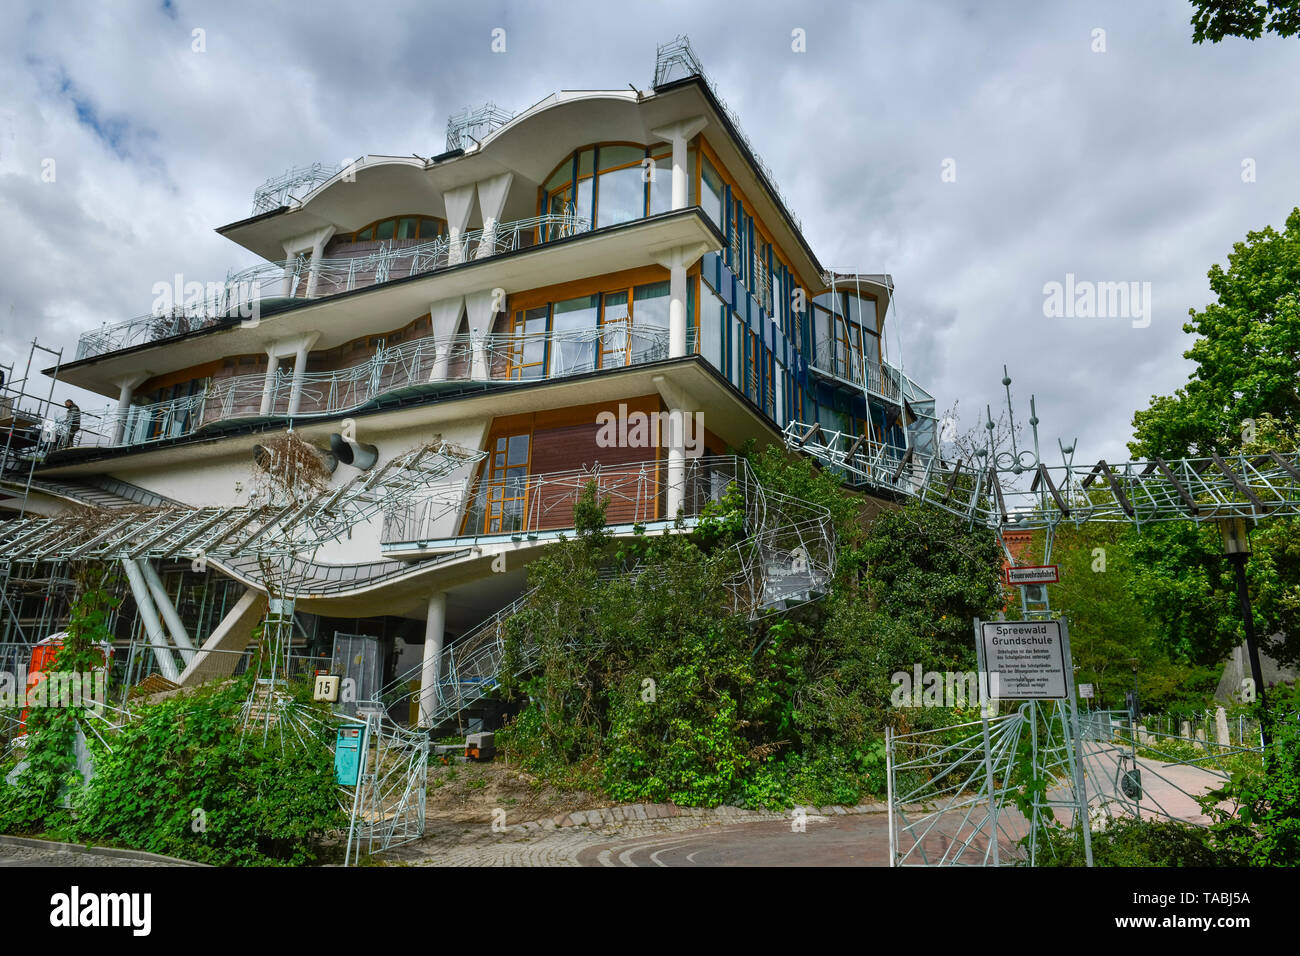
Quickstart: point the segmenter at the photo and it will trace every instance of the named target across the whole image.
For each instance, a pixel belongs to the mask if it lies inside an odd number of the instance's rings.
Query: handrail
[[[299,405],[293,418],[331,415],[359,409],[385,394],[412,388],[429,389],[454,382],[498,383],[523,380],[548,380],[608,368],[647,363],[668,357],[668,329],[658,326],[637,326],[622,322],[591,328],[527,334],[498,333],[457,335],[439,341],[430,336],[378,350],[365,362],[341,370],[306,372],[299,378]],[[264,406],[266,377],[260,373],[212,381],[202,394],[146,405],[133,405],[120,412],[116,405],[82,412],[82,430],[74,440],[77,445],[101,447],[131,446],[180,437],[220,422],[263,417],[288,417],[295,388],[293,373],[278,369],[272,380],[269,403]],[[522,365],[523,356],[538,350],[529,343],[540,343],[545,360],[541,365]]]
[[[841,354],[836,341],[820,341],[816,348],[810,364],[813,368],[864,389],[895,403],[901,402],[901,383],[897,371],[884,363],[877,362],[864,356],[856,349],[851,348],[847,354]]]
[[[224,282],[207,284],[201,297],[165,313],[156,312],[90,330],[80,335],[76,357],[80,360],[181,335],[229,321],[253,317],[264,299],[316,299],[446,268],[590,231],[591,221],[567,211],[502,223],[490,223],[484,228],[412,245],[380,244],[379,248],[351,257],[313,259],[300,255],[282,262],[265,262],[227,275]]]

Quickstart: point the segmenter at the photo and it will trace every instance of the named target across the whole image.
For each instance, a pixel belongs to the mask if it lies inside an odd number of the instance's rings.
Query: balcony
[[[672,522],[665,516],[668,479],[667,464],[651,461],[606,467],[599,466],[489,481],[481,478],[474,484],[448,482],[430,487],[421,498],[407,502],[386,516],[380,541],[386,557],[406,557],[447,548],[548,538],[574,527],[574,507],[588,484],[595,481],[599,500],[607,497],[606,524],[614,532],[629,532],[638,525],[652,529],[668,527]],[[729,486],[744,478],[734,457],[718,456],[687,460],[681,477],[682,509],[688,527],[694,526],[709,502],[719,502]]]
[[[879,363],[865,357],[855,349],[845,349],[840,341],[824,340],[817,345],[811,364],[812,370],[824,377],[853,386],[892,403],[900,404],[902,400],[902,389],[899,372],[887,364]]]
[[[267,262],[228,275],[223,283],[210,283],[199,302],[188,303],[168,315],[148,314],[81,334],[75,360],[86,359],[191,333],[200,329],[236,322],[266,310],[283,308],[296,300],[318,299],[487,258],[590,231],[591,221],[566,212],[524,219],[413,245],[381,243],[378,249],[354,257],[314,260],[303,255],[283,263]]]
[[[295,389],[294,372],[278,369],[267,392],[264,373],[212,381],[203,393],[156,404],[130,406],[121,414],[116,407],[82,411],[82,430],[72,438],[76,447],[134,447],[182,437],[219,424],[251,419],[328,417],[361,409],[384,395],[433,393],[459,383],[491,385],[526,381],[544,381],[658,361],[668,357],[668,329],[656,326],[637,326],[622,322],[599,327],[532,334],[460,335],[436,342],[431,336],[376,351],[367,361],[344,369],[304,373],[298,383],[297,411],[290,415]],[[67,447],[66,430],[55,441],[56,448]]]

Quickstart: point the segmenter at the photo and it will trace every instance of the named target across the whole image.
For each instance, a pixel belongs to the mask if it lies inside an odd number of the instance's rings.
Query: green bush
[[[1103,830],[1091,834],[1094,865],[1101,867],[1205,867],[1242,865],[1242,859],[1234,852],[1214,845],[1209,831],[1205,828],[1174,821],[1157,821],[1122,818],[1113,821]],[[1044,866],[1085,866],[1083,842],[1078,833],[1049,827],[1045,845],[1039,847],[1038,864]]]
[[[137,709],[140,714],[109,740],[112,750],[97,757],[96,775],[79,804],[75,831],[78,839],[119,845],[216,864],[307,864],[316,860],[319,840],[328,829],[347,825],[339,805],[330,748],[312,735],[272,730],[265,745],[256,729],[241,735],[238,717],[251,685],[249,677]],[[327,712],[314,715],[327,720]]]
[[[590,486],[578,504],[577,539],[559,543],[529,567],[534,596],[506,625],[503,693],[525,705],[497,739],[506,758],[560,785],[602,788],[614,800],[780,808],[798,804],[854,803],[885,792],[883,727],[912,728],[952,722],[952,714],[935,708],[902,711],[891,706],[892,674],[920,662],[927,669],[972,670],[970,615],[986,616],[1001,602],[997,543],[985,529],[969,530],[958,520],[917,507],[886,513],[870,525],[868,504],[804,460],[769,450],[753,462],[766,488],[826,505],[836,521],[838,568],[828,599],[753,622],[734,612],[728,584],[741,568],[730,546],[746,533],[742,498],[732,490],[706,509],[693,533],[612,539],[605,533],[603,507]],[[517,677],[527,645],[535,645],[536,662],[525,679]],[[609,569],[644,573],[609,577]]]
[[[1246,764],[1234,773],[1223,787],[1209,793],[1201,801],[1202,807],[1214,820],[1211,829],[1217,846],[1242,858],[1246,864],[1254,866],[1294,866],[1300,863],[1300,684],[1269,689],[1269,723],[1272,739],[1260,765]]]

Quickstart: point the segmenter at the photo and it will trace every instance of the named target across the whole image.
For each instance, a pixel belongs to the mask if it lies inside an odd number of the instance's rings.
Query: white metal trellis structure
[[[362,719],[338,716],[360,728],[362,736],[359,776],[356,786],[341,788],[344,796],[350,796],[348,836],[345,853],[345,865],[357,862],[362,852],[369,854],[391,848],[421,837],[425,831],[426,787],[429,741],[427,732],[410,731],[391,724],[381,714],[369,713]]]

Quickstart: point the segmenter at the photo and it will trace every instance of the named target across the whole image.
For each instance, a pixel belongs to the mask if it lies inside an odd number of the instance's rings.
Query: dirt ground
[[[498,808],[505,810],[508,825],[575,811],[610,806],[612,801],[606,796],[579,790],[565,791],[546,784],[527,773],[512,768],[499,759],[489,762],[452,763],[443,766],[431,754],[426,799],[426,814],[441,821],[461,823],[482,823]]]

